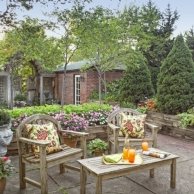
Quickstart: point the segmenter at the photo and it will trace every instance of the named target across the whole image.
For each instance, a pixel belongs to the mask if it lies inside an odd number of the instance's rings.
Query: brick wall
[[[92,70],[87,72],[88,73],[82,73],[78,70],[76,71],[71,71],[67,72],[66,82],[65,93],[65,104],[74,104],[74,76],[76,75],[80,75],[84,77],[84,81],[81,81],[80,84],[80,89],[81,103],[87,102],[89,98],[90,94],[93,90],[98,90],[98,77],[97,72]],[[61,89],[62,85],[63,73],[61,72],[56,74],[56,77],[55,82],[56,80],[55,89],[55,94],[57,101],[61,101]],[[120,71],[111,71],[106,73],[106,78],[107,82],[110,82],[116,79],[117,79],[121,78],[122,74],[122,72]]]

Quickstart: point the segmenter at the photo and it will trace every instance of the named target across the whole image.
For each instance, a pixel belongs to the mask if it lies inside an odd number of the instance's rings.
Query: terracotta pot
[[[1,180],[0,178],[0,194],[3,194],[6,186],[6,178],[2,178]]]
[[[64,143],[69,146],[75,148],[76,148],[78,140],[77,137],[64,137]]]
[[[104,150],[98,150],[98,149],[94,151],[93,154],[93,155],[97,157],[98,156],[102,156],[104,152]]]

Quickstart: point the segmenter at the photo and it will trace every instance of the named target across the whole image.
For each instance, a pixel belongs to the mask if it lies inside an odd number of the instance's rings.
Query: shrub
[[[11,118],[8,112],[2,109],[0,109],[0,126],[7,124],[9,124],[11,119]]]
[[[160,111],[164,113],[171,114],[177,114],[182,112],[186,112],[187,109],[193,107],[194,103],[194,65],[191,54],[188,48],[184,42],[183,38],[180,34],[176,39],[174,43],[173,47],[169,54],[163,63],[160,70],[158,83],[157,100],[157,105]]]
[[[97,138],[93,140],[88,143],[87,147],[90,152],[93,153],[97,150],[100,151],[104,151],[108,148],[108,144],[104,141],[98,138]]]
[[[141,101],[145,100],[145,98],[148,98],[153,96],[154,92],[153,87],[151,82],[151,78],[149,70],[142,55],[138,53],[135,53],[135,56],[131,62],[129,67],[127,69],[120,84],[120,102],[128,102],[136,104],[136,105]]]

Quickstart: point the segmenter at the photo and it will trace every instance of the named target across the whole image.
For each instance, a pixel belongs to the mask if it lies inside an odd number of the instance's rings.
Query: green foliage
[[[193,26],[190,30],[185,33],[186,42],[192,54],[192,58],[194,62],[194,30]]]
[[[23,94],[17,94],[14,99],[16,101],[26,101],[26,96]]]
[[[108,144],[104,141],[98,138],[97,138],[93,140],[88,143],[87,147],[90,152],[93,153],[97,150],[104,151],[108,148]]]
[[[107,84],[107,93],[105,99],[106,102],[108,103],[113,101],[117,101],[119,100],[119,96],[120,92],[119,93],[120,85],[120,80],[115,80]]]
[[[160,111],[164,113],[171,114],[176,114],[184,112],[190,108],[194,106],[194,65],[191,54],[188,48],[184,42],[183,38],[180,34],[175,41],[172,49],[162,66],[160,71],[158,84],[157,101],[157,105]]]
[[[0,126],[7,124],[9,124],[11,119],[9,112],[3,109],[0,109]]]
[[[101,105],[97,103],[84,103],[86,104],[78,105],[67,105],[62,108],[60,105],[52,105],[36,106],[17,108],[12,109],[14,110],[9,110],[9,112],[12,118],[18,118],[25,115],[28,116],[35,114],[50,114],[55,113],[64,112],[68,114],[75,113],[79,114],[88,112],[93,111],[101,111],[99,110],[109,111],[111,110],[111,106],[106,104],[101,104]]]
[[[194,114],[186,113],[182,113],[177,116],[180,118],[181,126],[183,127],[194,126]]]
[[[152,97],[154,93],[151,81],[150,73],[146,64],[145,63],[144,59],[140,53],[137,52],[135,53],[136,57],[132,59],[134,60],[129,61],[129,65],[130,65],[127,69],[120,83],[120,102],[127,102],[132,103],[137,105],[140,101],[144,101],[146,97],[147,98]]]
[[[172,43],[171,36],[173,32],[175,24],[179,17],[177,11],[171,11],[169,4],[164,12],[163,12],[156,6],[154,2],[149,0],[145,5],[139,6],[133,5],[126,8],[124,10],[120,15],[124,30],[129,39],[133,39],[136,43],[135,45],[142,53],[147,60],[147,64],[150,70],[151,74],[152,83],[154,88],[156,92],[156,88],[157,76],[162,62],[166,57],[172,47],[173,41]]]
[[[60,42],[59,40],[52,38],[47,38],[45,34],[45,29],[39,21],[35,19],[31,19],[27,18],[26,20],[22,22],[20,26],[19,26],[13,30],[8,32],[6,35],[4,40],[2,40],[0,52],[1,59],[0,60],[5,61],[9,61],[10,57],[11,57],[17,53],[21,53],[23,66],[22,67],[24,66],[30,62],[37,60],[42,65],[42,69],[51,70],[53,70],[56,66],[57,65],[61,64],[63,60],[63,56],[61,47],[63,47]]]

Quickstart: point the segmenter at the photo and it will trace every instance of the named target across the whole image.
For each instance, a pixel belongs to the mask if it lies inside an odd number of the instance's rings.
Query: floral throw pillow
[[[43,125],[35,124],[26,124],[26,129],[28,133],[29,138],[33,140],[47,140],[51,142],[47,147],[46,150],[47,154],[48,154],[62,150],[57,132],[54,128],[53,124],[51,123],[47,123],[49,124],[41,124]],[[38,156],[40,151],[38,146],[33,145],[33,150],[36,156]]]
[[[145,114],[134,116],[130,115],[126,115],[123,113],[121,113],[122,117],[120,132],[120,136],[121,135],[133,138],[144,138],[144,127],[146,116]]]

